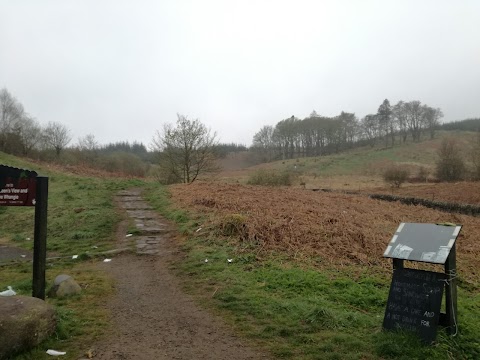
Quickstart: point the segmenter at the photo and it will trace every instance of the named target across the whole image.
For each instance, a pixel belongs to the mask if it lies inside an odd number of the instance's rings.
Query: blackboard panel
[[[383,325],[384,329],[412,331],[417,333],[425,342],[429,343],[435,340],[441,307],[444,285],[445,274],[412,269],[395,269],[393,275]]]

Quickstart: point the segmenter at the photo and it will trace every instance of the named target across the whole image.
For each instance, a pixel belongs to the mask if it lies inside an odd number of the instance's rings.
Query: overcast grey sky
[[[71,130],[75,143],[78,137],[92,133],[100,143],[134,140],[149,144],[156,130],[160,130],[165,122],[176,122],[176,112],[199,119],[218,134],[221,141],[250,144],[253,136],[263,125],[272,125],[292,115],[304,119],[314,108],[320,115],[333,116],[343,111],[354,112],[359,118],[376,111],[383,99],[388,98],[392,104],[400,100],[417,100],[443,110],[446,121],[480,116],[480,0],[367,1],[245,0],[152,1],[138,0],[0,0],[0,88],[6,87],[40,123],[61,122]]]

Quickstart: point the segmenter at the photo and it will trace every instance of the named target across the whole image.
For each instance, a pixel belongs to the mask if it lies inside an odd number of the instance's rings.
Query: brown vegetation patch
[[[210,215],[210,226],[217,230],[225,230],[225,217],[229,214],[242,217],[240,236],[231,236],[237,243],[239,251],[244,246],[257,248],[259,254],[266,252],[280,252],[299,259],[314,259],[319,265],[338,266],[355,264],[391,268],[391,262],[383,257],[383,253],[392,236],[401,222],[438,223],[450,222],[464,225],[457,242],[458,246],[457,262],[462,278],[470,280],[475,279],[480,267],[480,243],[476,237],[480,232],[480,218],[440,212],[420,206],[412,206],[375,200],[360,196],[337,193],[326,193],[287,188],[268,188],[235,184],[211,183],[195,183],[188,186],[178,185],[170,187],[174,199],[180,207]],[[201,199],[209,199],[215,203],[215,207],[205,206]]]

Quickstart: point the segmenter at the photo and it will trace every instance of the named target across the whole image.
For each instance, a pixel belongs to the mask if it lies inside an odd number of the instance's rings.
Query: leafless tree
[[[412,136],[413,141],[419,142],[420,140],[423,127],[424,117],[424,107],[422,106],[420,101],[411,101],[406,103],[405,103],[407,118],[407,126]]]
[[[68,144],[71,140],[70,132],[66,126],[60,123],[56,122],[49,122],[47,126],[43,131],[43,135],[45,143],[45,145],[51,148],[55,149],[56,155],[59,156],[61,152]]]
[[[274,142],[273,137],[274,131],[274,127],[270,125],[265,125],[254,135],[253,140],[253,144],[252,148],[261,158],[262,162],[269,162],[273,160],[274,156]]]
[[[367,140],[371,147],[375,146],[376,139],[380,137],[380,132],[379,127],[380,127],[377,114],[369,114],[361,119],[360,126],[362,133],[363,137]]]
[[[395,138],[395,125],[392,108],[388,99],[385,99],[378,109],[377,114],[380,128],[385,138],[385,146],[388,147],[388,139],[390,135],[392,143],[392,147],[394,146]]]
[[[22,148],[22,154],[26,156],[37,146],[41,139],[41,127],[39,123],[33,118],[28,115],[24,115],[17,123],[17,132]]]
[[[7,150],[9,145],[9,141],[12,137],[12,131],[18,121],[20,121],[24,115],[24,109],[22,104],[17,101],[15,97],[13,97],[7,89],[4,88],[0,90],[0,150],[5,151]]]
[[[95,138],[96,137],[92,134],[88,134],[78,139],[78,148],[82,151],[95,151],[98,147],[98,143]]]
[[[443,116],[443,112],[438,108],[433,108],[426,105],[423,106],[424,109],[423,111],[425,122],[424,120],[425,125],[428,130],[430,134],[430,138],[434,140],[435,132],[435,131],[440,123],[440,120]]]
[[[396,122],[396,126],[399,130],[399,133],[401,137],[402,142],[405,143],[407,139],[408,133],[408,116],[406,103],[402,101],[399,101],[393,108],[393,113],[394,121]]]
[[[165,125],[162,133],[158,131],[154,137],[152,143],[151,148],[159,153],[159,164],[164,175],[165,182],[177,182],[190,183],[196,180],[200,174],[212,172],[218,170],[213,153],[213,148],[216,143],[216,133],[212,134],[208,128],[198,120],[190,120],[183,115],[177,114],[178,119],[175,126],[168,124]]]
[[[98,156],[97,152],[99,145],[95,138],[94,134],[88,134],[83,137],[79,137],[77,148],[79,158],[88,163],[93,164],[96,160]]]

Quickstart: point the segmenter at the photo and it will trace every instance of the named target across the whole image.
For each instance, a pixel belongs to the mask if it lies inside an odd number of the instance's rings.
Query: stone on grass
[[[41,299],[17,295],[9,297],[0,297],[0,359],[6,358],[16,353],[23,352],[35,347],[54,333],[56,326],[56,318],[54,308]]]
[[[82,289],[76,281],[72,277],[68,275],[63,274],[56,277],[53,285],[49,291],[48,296],[53,298],[54,297],[61,298],[69,296],[80,293]]]

